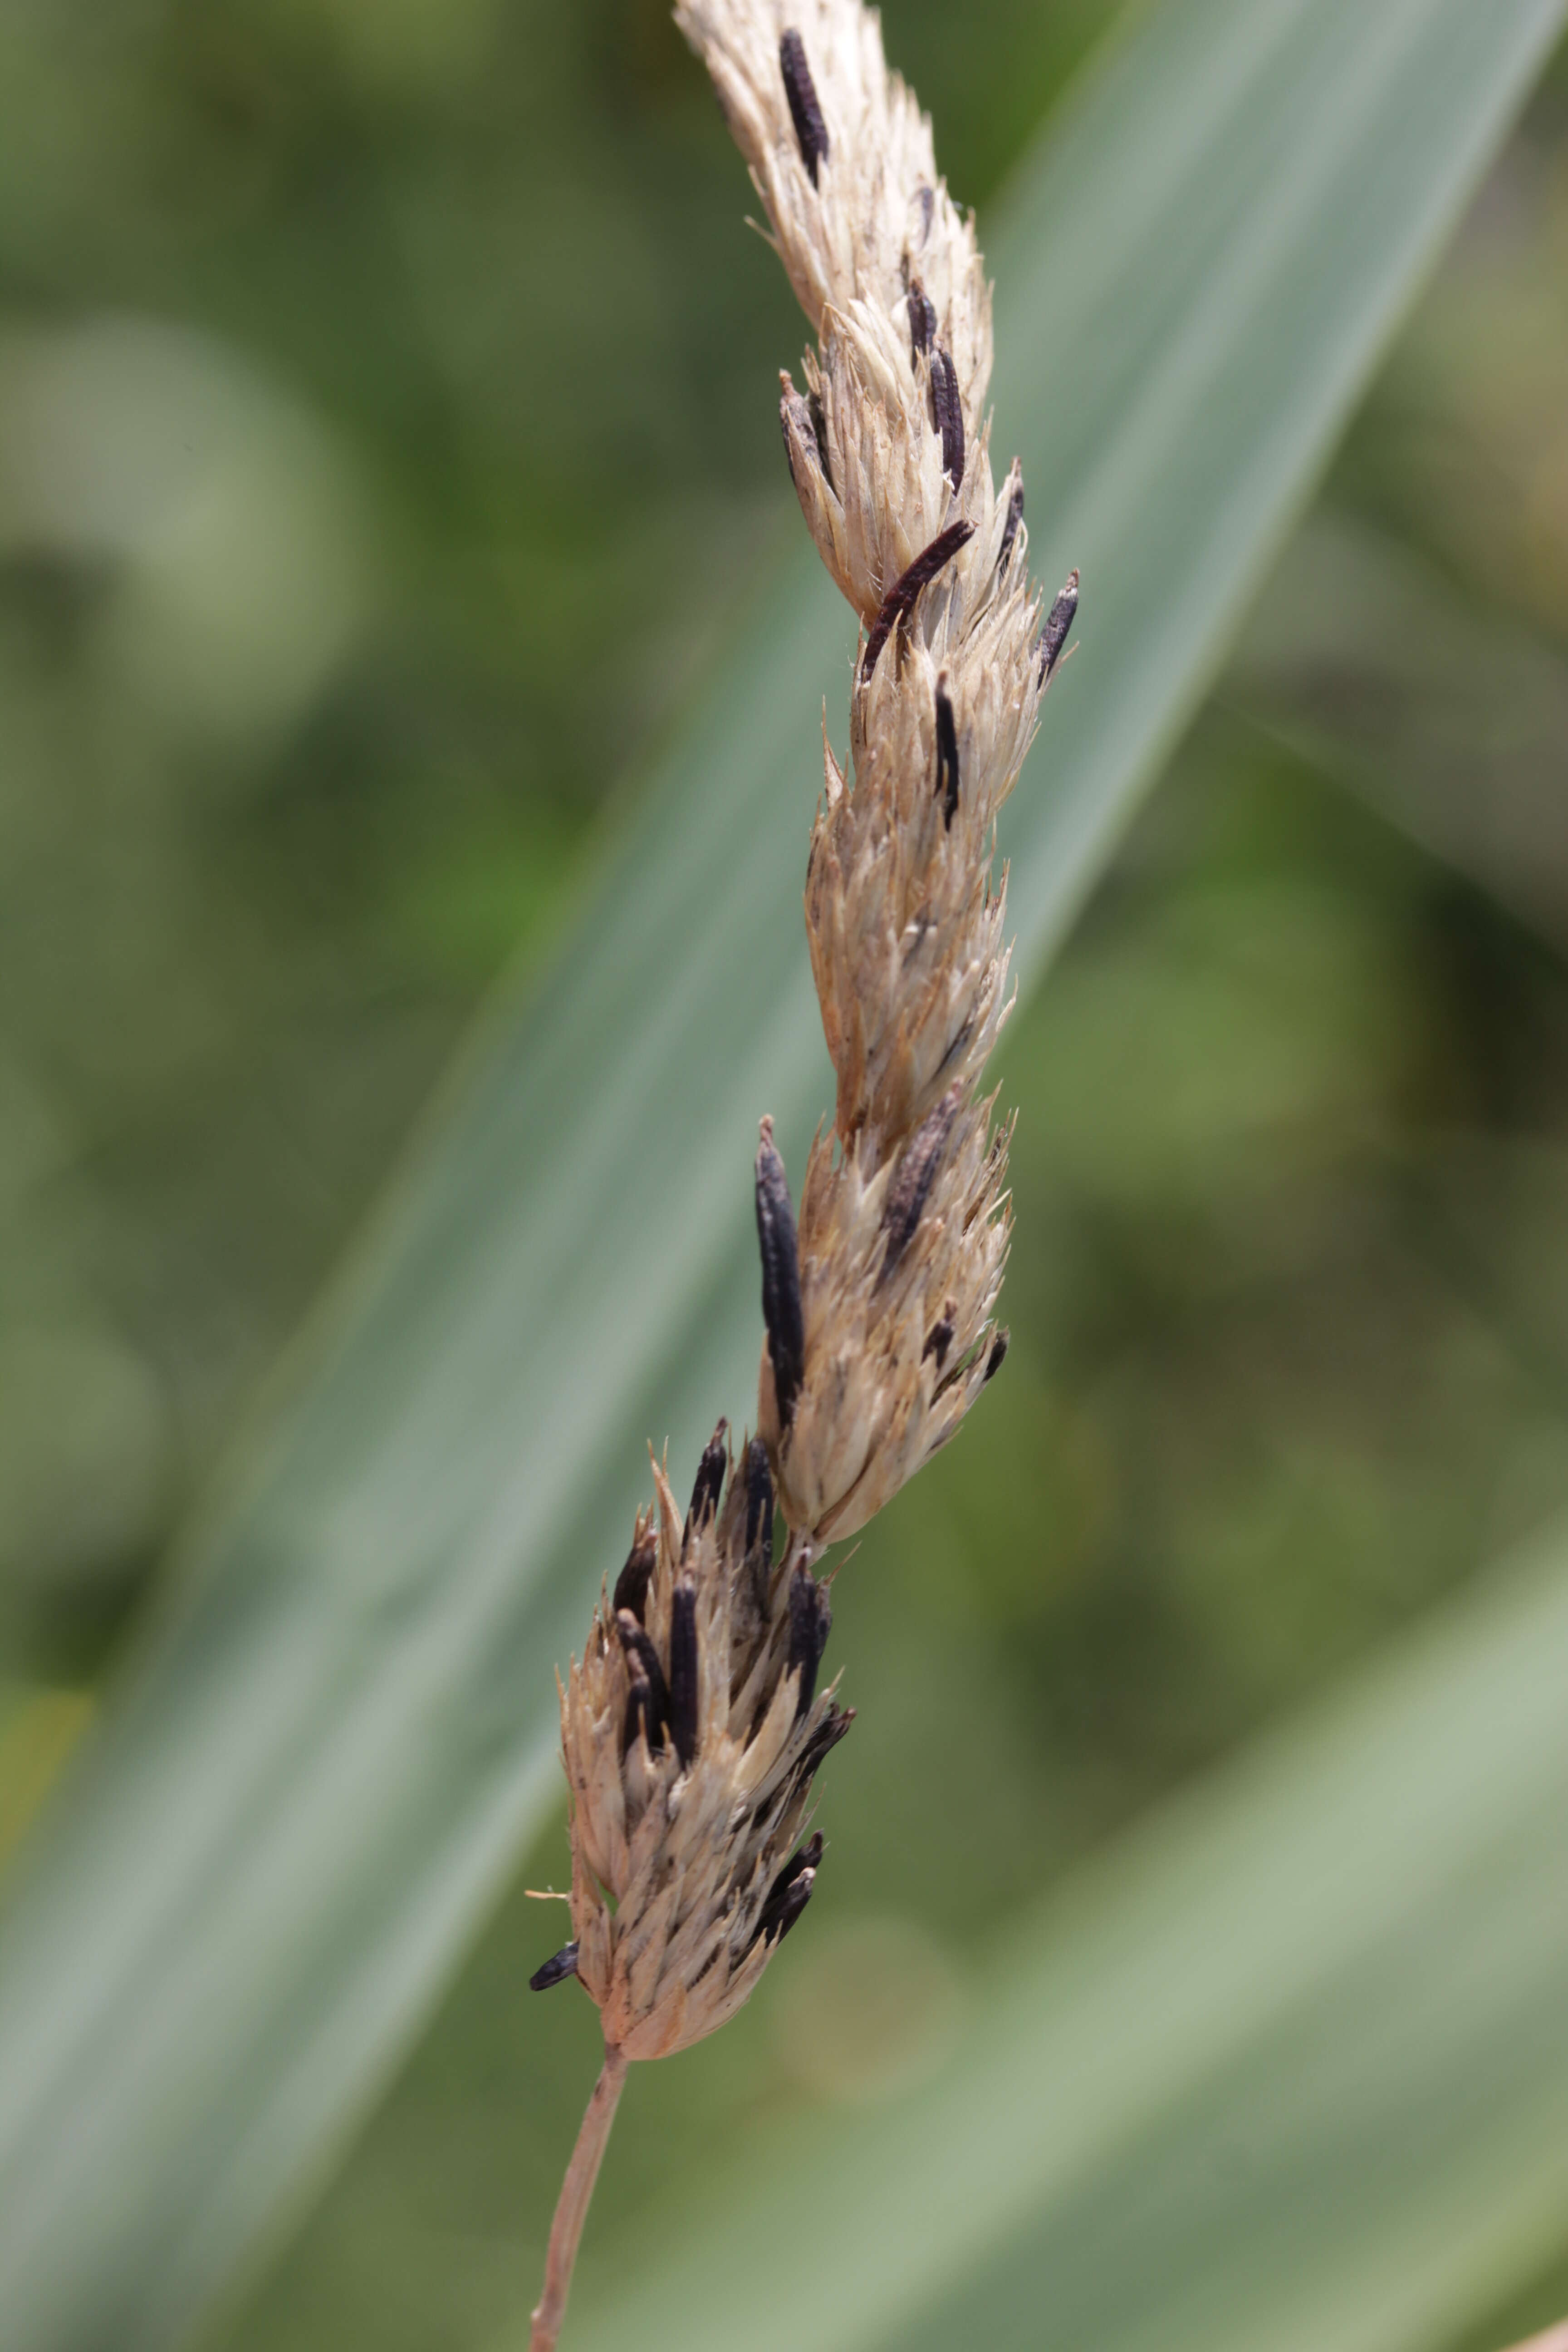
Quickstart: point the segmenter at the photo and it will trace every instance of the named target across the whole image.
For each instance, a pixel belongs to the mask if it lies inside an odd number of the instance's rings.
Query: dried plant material
[[[991,301],[973,230],[936,174],[929,124],[883,57],[877,21],[854,0],[679,0],[676,18],[706,61],[766,210],[771,236],[818,340],[804,362],[805,394],[784,377],[780,417],[796,496],[826,568],[859,617],[864,635],[851,698],[847,769],[825,742],[825,794],[812,839],[805,902],[812,964],[838,1089],[832,1132],[814,1145],[803,1188],[794,1261],[804,1347],[781,1347],[769,1299],[758,1412],[789,1525],[818,1547],[857,1530],[951,1436],[1005,1351],[994,1316],[1007,1249],[1006,1129],[993,1133],[981,1073],[1009,1008],[1005,882],[992,883],[995,820],[1021,769],[1077,607],[1077,573],[1048,609],[1029,581],[1021,469],[994,488],[984,404],[992,361]]]
[[[707,64],[767,213],[772,237],[817,337],[800,387],[784,377],[779,420],[796,498],[826,565],[861,622],[844,769],[825,740],[825,792],[811,839],[805,902],[810,957],[838,1087],[833,1124],[811,1148],[797,1216],[768,1118],[753,1170],[764,1325],[756,1433],[734,1461],[721,1421],[682,1514],[656,1463],[657,1512],[639,1516],[627,1558],[562,1693],[563,1747],[572,1806],[574,1939],[531,1979],[539,1990],[575,1978],[600,2008],[607,2055],[558,2209],[532,2352],[554,2345],[587,2200],[628,2061],[665,2056],[709,2034],[740,2009],[812,1895],[824,1840],[805,1833],[815,1772],[853,1719],[817,1683],[832,1612],[814,1569],[826,1545],[858,1529],[952,1435],[1007,1350],[994,1315],[1008,1247],[1007,1126],[994,1127],[983,1067],[1008,1010],[1005,881],[992,885],[996,815],[1018,775],[1077,607],[1076,572],[1048,611],[1029,582],[1020,468],[994,488],[984,405],[992,359],[990,299],[973,232],[936,176],[929,125],[883,58],[877,19],[854,0],[679,0],[676,19]],[[774,1561],[774,1495],[790,1538]]]
[[[772,1492],[763,1449],[753,1443],[739,1465],[729,1462],[722,1428],[701,1463],[689,1509],[683,1515],[657,1464],[658,1521],[639,1520],[633,1555],[654,1554],[637,1609],[602,1599],[582,1661],[574,1663],[562,1696],[563,1745],[572,1807],[574,1944],[542,1972],[552,1983],[573,1972],[601,2010],[606,2041],[629,2059],[660,2058],[708,2035],[742,2005],[811,1894],[822,1841],[799,1848],[816,1770],[853,1718],[816,1685],[831,1621],[827,1596],[798,1546],[773,1562]]]
[[[798,1540],[774,1561],[774,1496],[765,1444],[754,1438],[732,1462],[722,1420],[700,1459],[688,1510],[681,1512],[660,1464],[653,1464],[658,1513],[640,1515],[613,1594],[603,1591],[583,1659],[572,1663],[561,1699],[563,1748],[571,1801],[574,1938],[530,1978],[536,1991],[576,1979],[600,2009],[606,2052],[552,2221],[543,2294],[532,2317],[531,2352],[549,2352],[558,2339],[580,2235],[629,2062],[668,2055],[708,2035],[739,2010],[810,1899],[824,1849],[820,1832],[803,1839],[816,1772],[854,1719],[817,1681],[832,1620],[828,1593],[813,1573],[814,1548]],[[775,1240],[786,1337],[795,1230],[785,1191]]]

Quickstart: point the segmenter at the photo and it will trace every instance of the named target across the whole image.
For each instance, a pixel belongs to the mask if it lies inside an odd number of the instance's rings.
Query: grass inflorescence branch
[[[574,1977],[599,2007],[607,2054],[556,2215],[532,2352],[555,2345],[585,2207],[627,2063],[686,2048],[736,2013],[810,1899],[825,1845],[807,1827],[816,1772],[854,1719],[820,1676],[833,1614],[817,1567],[828,1545],[860,1528],[955,1432],[1007,1349],[995,1311],[1008,1245],[1007,1127],[995,1127],[983,1069],[1008,1009],[1005,878],[993,879],[995,818],[1019,772],[1077,607],[1076,572],[1048,609],[1029,579],[1021,469],[994,488],[989,452],[990,297],[973,233],[936,173],[929,122],[884,58],[878,20],[856,0],[678,0],[676,20],[708,67],[816,339],[799,387],[785,376],[779,415],[795,491],[824,562],[861,623],[844,765],[825,741],[825,787],[806,863],[805,919],[812,965],[837,1087],[833,1121],[811,1148],[796,1211],[770,1118],[763,1118],[754,1176],[763,1321],[756,1431],[735,1453],[720,1421],[682,1511],[656,1460],[654,1507],[638,1515],[628,1556],[562,1690],[563,1748],[571,1802],[573,1940],[531,1980],[540,1990]]]

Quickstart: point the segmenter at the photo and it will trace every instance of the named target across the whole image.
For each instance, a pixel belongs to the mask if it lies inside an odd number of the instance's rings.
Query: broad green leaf
[[[671,1433],[678,1469],[721,1410],[745,1418],[758,1335],[748,1186],[757,1114],[771,1108],[795,1164],[829,1090],[800,934],[799,889],[823,698],[842,713],[849,648],[842,611],[805,551],[760,593],[706,697],[657,772],[568,948],[542,986],[498,1004],[245,1470],[191,1542],[185,1572],[34,1856],[0,1942],[0,2248],[8,2348],[168,2344],[306,2193],[426,2011],[555,1788],[552,1682],[644,1486],[642,1435]],[[1037,973],[1194,699],[1415,283],[1520,102],[1563,13],[1549,0],[1170,0],[1127,28],[1019,181],[989,243],[998,285],[998,434],[1026,467],[1038,570],[1084,569],[1083,646],[1062,677],[1010,830],[1023,971]]]
[[[1390,2352],[1447,2344],[1561,2245],[1568,2189],[1568,1529],[1559,1528],[1298,1728],[1271,1739],[1150,1820],[1025,1926],[976,1988],[975,2026],[930,2086],[874,2113],[773,2134],[749,2152],[744,2178],[709,2185],[681,2229],[585,2264],[575,2352],[637,2343],[649,2352],[933,2352],[940,2346],[1121,2352]]]

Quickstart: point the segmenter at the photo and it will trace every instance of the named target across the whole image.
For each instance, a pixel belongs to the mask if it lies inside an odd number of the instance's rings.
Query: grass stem
[[[617,2047],[606,2044],[604,2063],[587,2107],[563,2181],[552,2226],[542,2298],[532,2315],[529,2352],[554,2352],[564,2316],[576,2255],[592,2196],[629,2063]]]

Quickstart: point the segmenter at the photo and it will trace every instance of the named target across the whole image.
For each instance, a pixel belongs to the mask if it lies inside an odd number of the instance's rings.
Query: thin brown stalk
[[[549,2241],[543,2294],[532,2315],[530,2352],[554,2352],[564,2317],[576,2255],[592,2196],[627,2071],[627,2061],[618,2049],[607,2043],[603,2066],[588,2105],[558,2200]]]

